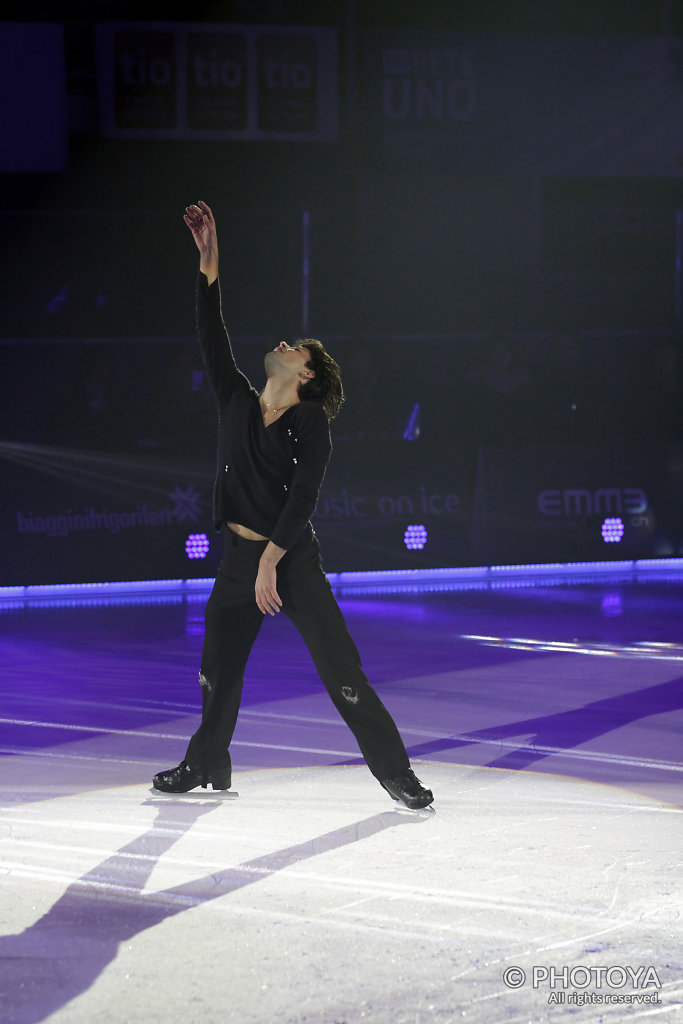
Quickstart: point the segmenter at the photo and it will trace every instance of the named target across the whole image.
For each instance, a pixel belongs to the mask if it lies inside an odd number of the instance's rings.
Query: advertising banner
[[[248,125],[248,80],[247,39],[243,34],[228,32],[223,33],[193,32],[185,36],[186,50],[186,63],[188,71],[186,90],[186,112],[188,129],[193,132],[246,132]]]
[[[444,453],[422,443],[388,439],[336,444],[312,522],[322,544],[324,569],[328,572],[635,559],[683,554],[681,499],[683,460],[660,446],[593,445],[490,445],[480,448],[474,497],[468,493],[464,464],[455,452]],[[213,529],[211,503],[214,468],[208,463],[4,443],[0,446],[4,485],[0,495],[0,586],[203,577],[215,575],[223,540]]]
[[[134,138],[334,141],[338,132],[337,93],[337,36],[334,28],[295,26],[249,26],[213,24],[103,22],[97,25],[97,61],[101,133],[110,138]]]
[[[412,31],[367,31],[365,41],[367,135],[378,159],[444,157],[453,173],[613,176],[681,176],[683,169],[683,42],[673,37],[499,35]]]
[[[4,442],[0,446],[3,463],[3,487],[0,493],[0,586],[203,577],[215,575],[222,547],[221,537],[213,530],[211,501],[214,465],[174,459],[106,454],[99,452]],[[338,443],[321,491],[313,523],[322,543],[326,571],[433,567],[467,562],[469,543],[467,507],[458,461],[434,462],[422,444],[398,441]]]
[[[596,445],[535,445],[487,446],[480,448],[472,520],[472,551],[476,564],[505,564],[632,559],[677,554],[681,539],[680,517],[676,511],[675,477],[664,446]]]
[[[373,440],[336,444],[330,466],[324,482],[313,523],[323,545],[324,565],[328,571],[445,567],[469,564],[470,548],[469,526],[470,504],[463,462],[457,452],[439,450],[421,441],[408,442],[395,439]]]
[[[174,460],[164,462],[158,459],[7,442],[0,445],[3,462],[3,488],[0,494],[0,586],[50,583],[106,582],[124,580],[183,578],[205,575],[195,569],[199,548],[213,544],[211,521],[212,465],[201,468]]]

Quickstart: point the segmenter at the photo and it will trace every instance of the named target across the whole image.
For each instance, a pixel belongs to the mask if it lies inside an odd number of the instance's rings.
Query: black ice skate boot
[[[222,769],[205,772],[194,768],[184,760],[177,767],[158,773],[153,780],[153,788],[161,792],[170,793],[185,793],[199,786],[206,788],[210,782],[214,790],[228,790],[231,783],[230,769]]]
[[[432,792],[424,787],[410,768],[395,778],[380,780],[382,786],[394,800],[403,802],[408,807],[412,809],[424,808],[433,802],[434,798]]]

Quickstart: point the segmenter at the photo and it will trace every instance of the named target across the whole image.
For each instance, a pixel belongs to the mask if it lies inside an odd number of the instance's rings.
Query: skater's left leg
[[[299,631],[313,659],[316,668],[336,708],[353,733],[371,772],[380,781],[400,776],[410,768],[410,762],[400,735],[394,721],[370,684],[362,668],[360,656],[324,573],[319,565],[301,575],[288,576],[278,582],[278,591],[283,601],[283,610]]]

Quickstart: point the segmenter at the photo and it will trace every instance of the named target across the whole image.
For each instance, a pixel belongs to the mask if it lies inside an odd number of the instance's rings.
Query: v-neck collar
[[[259,418],[264,430],[269,430],[273,427],[293,409],[300,403],[295,403],[284,409],[282,413],[271,423],[267,425],[265,424],[259,401]]]

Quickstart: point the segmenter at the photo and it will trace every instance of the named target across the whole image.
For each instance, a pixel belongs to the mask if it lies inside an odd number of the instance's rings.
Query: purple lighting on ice
[[[423,549],[427,541],[427,531],[424,525],[409,525],[406,529],[404,535],[404,542],[406,547],[410,550],[419,549]]]
[[[205,558],[209,549],[209,540],[205,534],[190,534],[187,539],[185,545],[185,551],[189,559]]]
[[[601,530],[602,536],[605,543],[617,543],[621,541],[624,533],[624,525],[622,519],[618,517],[612,518],[608,517],[603,522]]]

